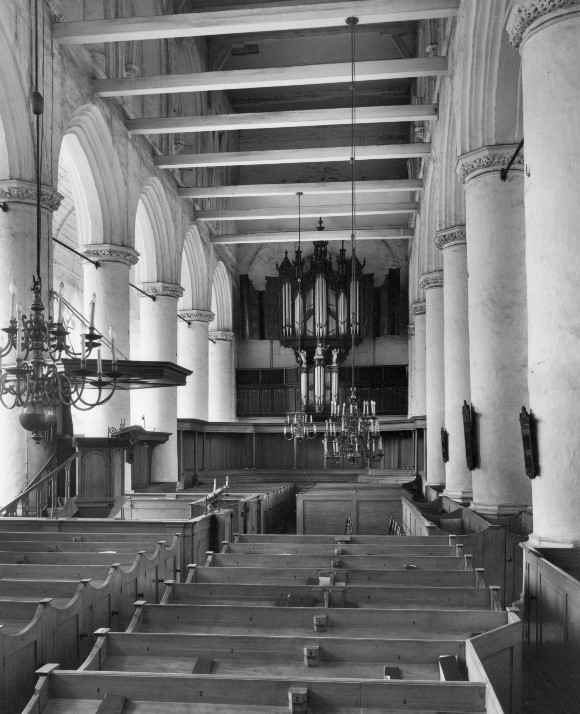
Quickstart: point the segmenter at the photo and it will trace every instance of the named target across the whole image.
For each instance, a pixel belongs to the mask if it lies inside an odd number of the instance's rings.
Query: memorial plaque
[[[536,439],[535,420],[531,412],[528,412],[525,407],[522,407],[519,417],[520,422],[524,455],[525,468],[526,474],[530,479],[534,479],[538,474],[538,463],[536,455]]]
[[[474,414],[473,406],[464,401],[462,410],[463,418],[466,455],[466,460],[468,468],[471,471],[478,467],[478,454],[476,438],[476,433],[475,412]]]
[[[443,462],[446,463],[449,461],[449,437],[448,433],[444,427],[441,427],[441,440],[442,454]]]

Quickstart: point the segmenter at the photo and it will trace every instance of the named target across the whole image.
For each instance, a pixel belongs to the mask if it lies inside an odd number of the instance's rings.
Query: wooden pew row
[[[320,588],[312,586],[290,586],[293,590],[288,591],[279,598],[268,598],[268,591],[264,585],[253,585],[253,594],[255,599],[265,605],[278,606],[285,604],[289,594],[295,598],[289,602],[299,606],[295,599],[299,596],[307,604],[310,597],[314,598],[316,606],[323,607],[327,596],[330,607],[388,608],[407,605],[411,607],[437,607],[441,609],[457,608],[462,609],[486,610],[491,608],[491,601],[490,591],[482,588],[440,587],[427,587],[407,588],[403,586],[383,587],[344,587]],[[192,601],[201,604],[211,604],[221,596],[224,602],[240,602],[238,592],[248,594],[249,587],[237,584],[218,587],[205,585],[205,598],[202,590],[195,590],[197,597]],[[252,602],[251,596],[248,602]]]
[[[75,667],[85,659],[95,640],[92,633],[99,627],[125,628],[133,616],[135,596],[147,598],[150,602],[158,602],[164,588],[160,580],[174,579],[175,564],[179,562],[179,539],[175,539],[172,548],[158,548],[153,556],[137,555],[130,566],[24,565],[5,564],[1,568],[0,591],[6,599],[2,604],[7,626],[0,629],[0,713],[5,714],[18,714],[30,697],[36,678],[34,672],[44,663],[57,661],[67,667]],[[28,620],[21,628],[22,620],[10,624],[9,615],[20,612],[26,613]],[[36,604],[26,601],[27,596],[38,597],[43,591],[47,594]],[[24,601],[10,596],[14,591],[25,597]],[[67,600],[54,601],[51,596]]]
[[[465,644],[457,640],[355,639],[270,636],[253,637],[203,634],[179,635],[131,633],[111,633],[101,629],[95,646],[79,669],[91,671],[198,673],[203,664],[208,674],[251,676],[259,672],[270,676],[301,677],[307,672],[312,676],[340,678],[383,679],[385,666],[396,668],[399,679],[440,680],[438,659],[442,652],[452,656],[464,658]]]
[[[457,547],[449,545],[437,545],[433,546],[429,544],[409,545],[402,543],[380,545],[296,544],[282,543],[223,543],[220,553],[236,554],[301,555],[315,555],[327,557],[352,556],[378,556],[401,555],[434,556],[457,556]]]
[[[393,680],[360,682],[334,679],[245,677],[241,678],[216,675],[188,675],[137,673],[51,671],[47,668],[39,672],[41,676],[33,698],[22,714],[94,712],[106,696],[123,698],[115,701],[117,708],[107,710],[120,713],[126,701],[131,714],[187,714],[195,712],[234,713],[239,714],[265,712],[272,714],[298,710],[291,702],[304,697],[309,711],[339,711],[343,714],[387,712],[485,712],[485,684],[473,682],[409,682]]]
[[[47,540],[53,537],[66,539],[67,535],[72,540],[80,536],[84,542],[98,541],[139,540],[144,538],[147,542],[157,535],[156,540],[170,540],[176,534],[180,535],[181,564],[180,569],[185,570],[187,563],[200,562],[201,557],[210,547],[211,535],[216,523],[216,515],[208,514],[189,520],[173,520],[129,521],[110,519],[87,518],[80,521],[76,519],[57,519],[14,517],[0,519],[0,543],[5,536],[22,534],[24,540]]]
[[[410,587],[438,586],[481,587],[481,580],[478,576],[478,572],[471,570],[437,571],[411,570],[336,570],[336,584],[342,583],[351,586],[371,585],[381,587],[395,585]],[[212,568],[189,565],[186,582],[207,583],[229,583],[297,585],[318,585],[319,581],[317,576],[320,571],[314,568],[241,568],[232,567]]]
[[[325,607],[325,596],[330,607],[384,608],[404,605],[418,607],[423,606],[447,608],[491,609],[490,591],[486,589],[451,587],[435,587],[423,586],[410,589],[405,586],[384,587],[374,586],[320,588],[314,586],[304,585],[224,584],[191,584],[172,587],[173,595],[168,594],[164,602],[184,604],[216,604],[241,603],[291,607],[310,606]]]
[[[321,569],[333,567],[348,570],[370,570],[393,569],[404,570],[406,566],[413,566],[418,569],[429,570],[465,570],[467,561],[463,558],[456,556],[418,556],[414,555],[364,556],[334,556],[330,557],[310,555],[283,555],[259,554],[255,555],[230,553],[215,553],[207,564],[213,567],[260,567],[283,568],[317,568]]]
[[[0,564],[19,564],[64,566],[68,565],[105,566],[114,563],[125,566],[131,566],[141,553],[146,558],[157,553],[148,554],[143,549],[136,553],[127,553],[107,552],[103,553],[93,552],[80,553],[76,552],[8,552],[0,550]]]
[[[23,581],[18,579],[6,579],[0,579],[0,598],[5,600],[9,599],[14,600],[37,602],[45,598],[51,598],[59,603],[67,602],[73,598],[81,585],[75,580],[26,580],[23,584]]]
[[[28,532],[22,531],[3,531],[0,527],[0,543],[34,541],[50,544],[54,543],[58,544],[73,543],[77,545],[107,543],[126,543],[130,545],[137,543],[156,543],[162,539],[171,542],[176,534],[172,532],[162,536],[157,533],[145,532],[131,532],[127,533],[119,532],[99,532],[95,533],[85,532],[79,528],[79,521],[75,521],[78,529],[71,532],[45,532],[38,530]],[[5,524],[0,521],[0,526]]]
[[[322,588],[308,585],[251,585],[234,583],[230,584],[212,585],[194,584],[186,586],[190,588],[188,596],[181,592],[178,600],[167,597],[167,601],[205,605],[218,605],[246,603],[274,607],[333,607],[386,608],[407,605],[411,607],[437,607],[443,609],[455,608],[481,610],[491,609],[490,591],[486,589],[451,587],[431,587],[427,586],[412,588],[401,586],[386,587],[374,586]]]
[[[353,545],[384,545],[397,542],[407,545],[417,545],[421,544],[434,545],[450,545],[450,536],[444,535],[428,537],[424,536],[371,536],[355,535],[351,536],[331,535],[310,535],[268,534],[264,536],[253,534],[234,534],[234,542],[245,543],[277,543],[284,542],[296,544],[335,544],[341,541],[346,541]]]
[[[428,584],[444,586],[452,584],[485,587],[477,571],[410,570],[348,570],[334,569],[335,584],[388,586],[393,585],[423,586]],[[196,568],[195,582],[218,583],[249,583],[258,584],[263,582],[286,584],[303,584],[320,585],[319,573],[330,573],[330,569],[302,568],[250,568],[234,567],[212,568],[191,566]],[[466,577],[463,573],[470,573]]]
[[[69,540],[63,541],[56,540],[48,541],[43,540],[9,541],[0,538],[0,548],[2,552],[15,552],[26,553],[30,552],[83,553],[130,553],[135,554],[140,551],[144,551],[148,553],[153,553],[159,542],[169,544],[174,538],[165,540],[123,541],[113,541],[73,542]]]
[[[484,632],[507,623],[507,613],[503,611],[460,609],[450,610],[431,608],[354,609],[350,608],[292,608],[244,605],[149,605],[139,600],[128,632],[191,633],[203,632],[216,634],[247,635],[280,634],[306,636],[314,631],[314,616],[326,618],[326,632],[317,634],[323,637],[366,637],[379,639],[393,636],[394,632],[406,632],[406,637],[433,639],[466,639],[476,632]]]

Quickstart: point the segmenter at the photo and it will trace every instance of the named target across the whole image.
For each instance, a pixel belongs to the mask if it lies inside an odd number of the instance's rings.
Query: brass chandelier
[[[351,384],[349,400],[341,405],[334,398],[331,404],[331,416],[326,421],[326,428],[323,438],[324,458],[337,463],[346,458],[353,465],[360,459],[367,464],[378,461],[383,458],[383,445],[374,401],[364,401],[361,409],[358,403],[354,381],[355,373],[354,358],[355,334],[352,330],[351,365]],[[356,198],[355,189],[356,179],[355,164],[356,160],[355,129],[356,119],[355,76],[355,28],[359,19],[355,17],[350,17],[345,21],[350,28],[351,50],[351,155],[350,161],[351,169],[351,266],[352,270],[351,285],[356,279]],[[358,306],[351,301],[351,323],[357,318],[352,313]]]
[[[96,299],[94,295],[90,303],[89,331],[81,336],[80,352],[76,352],[72,346],[69,332],[63,318],[63,284],[60,287],[56,320],[50,313],[46,320],[42,300],[41,255],[42,216],[41,211],[41,120],[44,110],[44,99],[39,90],[39,63],[38,0],[35,2],[35,88],[32,95],[32,111],[35,118],[36,181],[36,274],[33,278],[30,312],[27,316],[16,299],[16,285],[13,280],[10,286],[11,310],[9,324],[1,330],[7,335],[5,344],[0,344],[0,401],[6,409],[21,408],[19,419],[22,426],[32,432],[32,437],[37,443],[42,440],[45,431],[57,425],[56,407],[61,404],[86,411],[109,401],[115,392],[120,374],[117,370],[114,329],[110,328],[111,354],[110,369],[104,371],[101,356],[101,336],[94,327],[95,307]],[[65,372],[62,357],[80,359],[80,369]],[[96,350],[96,370],[88,368],[87,359]],[[14,361],[4,365],[4,358],[14,354]],[[92,388],[92,400],[85,397],[86,388]]]

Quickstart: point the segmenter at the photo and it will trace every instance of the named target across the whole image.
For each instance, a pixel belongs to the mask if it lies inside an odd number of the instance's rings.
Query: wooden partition
[[[390,519],[394,518],[400,521],[402,517],[401,498],[402,491],[399,487],[375,486],[364,484],[353,484],[352,487],[327,489],[323,487],[316,487],[297,495],[297,517],[296,530],[297,534],[320,534],[344,532],[347,519],[353,520],[353,534],[376,535],[386,535]]]
[[[519,714],[521,710],[521,700],[522,634],[522,623],[516,611],[508,611],[508,622],[504,626],[471,638],[466,643],[466,662],[470,680],[484,681],[488,684],[486,691],[486,714]]]
[[[125,628],[130,621],[134,610],[133,604],[137,596],[141,596],[151,602],[158,602],[161,596],[162,581],[175,578],[176,567],[180,559],[180,539],[176,536],[168,547],[159,545],[150,557],[143,552],[133,556],[132,564],[125,566],[117,564],[110,567],[101,567],[102,580],[96,583],[88,579],[82,580],[72,598],[65,604],[55,605],[52,597],[41,598],[30,620],[20,628],[0,628],[0,711],[4,714],[15,714],[22,710],[32,693],[38,667],[50,662],[58,662],[65,668],[75,668],[87,656],[95,641],[94,631],[101,627]],[[35,583],[33,590],[38,589],[39,574],[34,572],[35,565],[26,565],[30,570],[26,576]],[[16,601],[14,607],[22,614],[30,612],[30,607]],[[16,586],[20,595],[26,594],[27,582],[21,579]],[[46,572],[54,578],[58,578],[59,566],[53,566]],[[9,605],[5,604],[4,621],[9,623]],[[63,593],[57,586],[56,593],[62,597]],[[3,567],[3,577],[8,576]]]
[[[525,561],[524,568],[524,603],[525,641],[541,656],[570,664],[580,662],[580,556],[580,549],[536,549],[526,544],[522,544]]]
[[[500,601],[504,607],[520,600],[523,586],[522,581],[523,563],[522,552],[519,545],[526,536],[508,531],[502,526],[491,523],[486,519],[446,497],[440,498],[422,505],[403,499],[403,522],[406,533],[410,535],[441,535],[448,532],[445,520],[438,520],[448,514],[453,514],[451,531],[464,546],[464,552],[473,556],[473,566],[485,569],[486,583],[500,587]]]

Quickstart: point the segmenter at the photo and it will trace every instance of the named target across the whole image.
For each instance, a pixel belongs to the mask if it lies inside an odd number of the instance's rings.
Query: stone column
[[[412,375],[414,379],[413,396],[413,410],[409,412],[409,417],[424,417],[426,413],[426,315],[425,317],[426,306],[425,302],[417,302],[412,305],[412,312],[415,321],[414,326],[415,330],[413,356],[414,360],[414,366],[412,371]]]
[[[177,301],[184,290],[178,285],[158,282],[141,284],[141,289],[147,294],[140,297],[140,336],[139,359],[175,363],[177,359]],[[176,482],[178,478],[177,435],[177,387],[168,388],[133,390],[131,400],[132,423],[142,425],[145,416],[145,429],[172,433],[168,441],[164,444],[156,446],[153,452],[152,471],[152,480],[156,482]]]
[[[32,277],[36,271],[36,184],[18,180],[1,180],[0,185],[0,203],[4,205],[0,213],[0,327],[7,327],[10,316],[11,297],[9,287],[13,278],[17,286],[17,301],[21,303],[24,313],[28,315],[31,301]],[[19,409],[8,410],[0,404],[0,432],[2,439],[2,466],[0,482],[0,505],[5,505],[18,495],[29,479],[33,478],[54,449],[43,441],[38,445],[30,439],[30,433],[19,424]],[[45,308],[45,319],[53,312],[48,295],[51,288],[48,266],[52,252],[48,237],[53,212],[57,210],[62,197],[52,188],[43,186],[41,194],[42,220],[42,238],[41,275],[43,283],[43,301]],[[15,352],[4,358],[4,364],[14,363]],[[5,334],[0,332],[0,340],[5,343]]]
[[[92,263],[84,262],[84,300],[83,315],[89,317],[91,295],[96,294],[95,328],[108,339],[110,325],[115,329],[117,360],[129,359],[130,288],[129,283],[130,267],[137,262],[139,255],[133,248],[119,245],[105,244],[85,245],[82,252],[85,257],[100,264],[98,270]],[[128,391],[118,390],[108,403],[89,412],[72,413],[79,428],[86,436],[106,437],[110,426],[119,427],[122,419],[128,421],[130,414],[130,397]],[[104,344],[101,350],[103,359],[111,359],[111,353]],[[94,351],[91,358],[97,358]]]
[[[407,328],[408,334],[408,371],[408,413],[409,419],[416,412],[415,403],[416,396],[415,395],[416,384],[415,365],[415,357],[414,353],[415,349],[415,325],[409,324]]]
[[[214,318],[214,313],[203,310],[184,310],[179,313],[189,324],[180,320],[178,324],[178,363],[193,372],[187,379],[186,385],[178,389],[178,418],[193,419],[208,420],[208,392],[209,370],[208,360],[209,350],[208,330],[209,324]]]
[[[430,485],[445,485],[445,468],[442,456],[440,432],[445,420],[444,356],[443,331],[444,311],[443,300],[443,271],[439,270],[423,274],[419,282],[421,289],[425,290],[426,298],[426,408],[427,444],[426,483]]]
[[[528,370],[529,404],[538,422],[539,475],[532,481],[534,530],[529,542],[544,547],[580,547],[580,449],[578,445],[580,430],[580,364],[579,295],[580,255],[578,237],[580,210],[578,191],[580,100],[578,77],[580,58],[580,4],[571,0],[543,2],[529,0],[517,2],[508,25],[511,41],[521,50],[526,173],[525,184],[526,260],[528,287]]]
[[[214,422],[235,421],[236,415],[235,369],[234,360],[234,333],[229,331],[213,331],[208,334],[210,338],[209,347],[209,389],[208,420]]]
[[[517,147],[496,145],[482,148],[459,158],[457,169],[466,190],[466,229],[470,239],[467,246],[471,397],[477,420],[479,467],[472,472],[473,494],[472,509],[493,517],[515,513],[528,507],[531,502],[531,488],[525,473],[520,429],[518,416],[522,406],[528,403],[527,378],[527,322],[523,188],[523,164],[521,155],[512,166],[505,182],[500,179],[500,170],[506,166]]]
[[[435,242],[437,247],[442,250],[445,280],[443,289],[444,301],[444,361],[445,383],[445,428],[448,434],[449,452],[449,459],[445,466],[445,495],[464,503],[470,502],[472,497],[472,482],[471,473],[467,467],[462,410],[464,401],[470,402],[470,375],[469,352],[467,255],[465,226],[457,226],[438,232]]]

